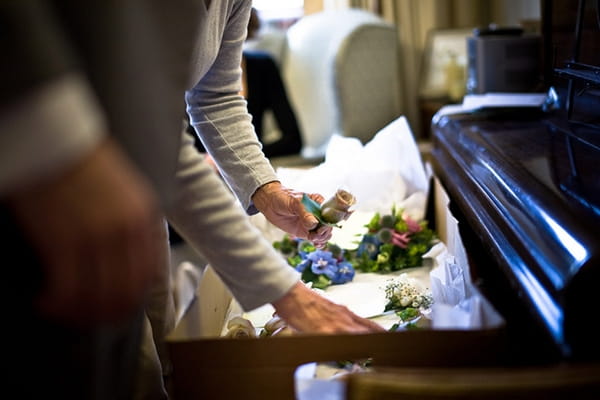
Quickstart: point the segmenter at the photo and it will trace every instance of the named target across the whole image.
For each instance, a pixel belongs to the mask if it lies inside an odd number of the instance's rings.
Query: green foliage
[[[322,274],[316,274],[312,272],[311,268],[305,268],[302,273],[301,276],[302,281],[307,282],[312,282],[312,288],[324,289],[331,285],[331,280],[326,276]]]
[[[408,321],[415,318],[420,315],[420,313],[418,309],[412,307],[408,307],[404,309],[397,312],[396,315],[397,315],[404,321]]]
[[[283,255],[287,257],[293,256],[297,254],[297,249],[298,245],[297,241],[293,240],[286,234],[281,241],[277,241],[273,243],[273,247],[279,251]]]
[[[350,252],[351,261],[355,269],[362,272],[374,272],[385,273],[422,265],[422,257],[433,245],[437,239],[436,235],[428,226],[427,221],[416,222],[407,217],[403,217],[402,210],[397,210],[393,207],[390,214],[382,215],[376,212],[366,226],[368,233],[361,238],[358,249]]]
[[[331,252],[334,258],[348,261],[357,272],[389,273],[407,268],[418,267],[422,265],[424,254],[429,251],[437,239],[436,235],[428,226],[427,221],[416,222],[403,214],[403,209],[398,209],[394,206],[389,214],[381,215],[377,211],[366,225],[367,233],[358,238],[359,247],[353,250],[343,249],[332,243],[328,243],[326,250]],[[313,244],[305,240],[292,239],[286,234],[281,241],[274,242],[273,246],[286,258],[288,264],[300,271],[304,282],[313,282],[313,287],[320,288],[328,287],[332,283],[330,278],[317,274],[309,268],[303,269],[301,264],[307,255],[317,250]],[[307,210],[317,215],[320,213],[319,205],[307,196],[303,196],[303,203]]]
[[[346,280],[351,280],[354,275],[354,270],[351,263],[346,263],[346,255],[344,249],[337,245],[332,243],[328,243],[323,250],[318,250],[310,241],[297,238],[293,239],[286,233],[281,240],[272,243],[273,247],[283,255],[289,265],[301,273],[301,278],[304,283],[312,283],[312,288],[324,289],[333,284],[339,284]],[[312,255],[318,256],[319,251],[323,254],[328,264],[332,263],[334,268],[352,269],[341,275],[336,272],[333,279],[329,276],[325,275],[325,270],[321,273],[316,273],[312,268],[312,263],[306,261],[310,261]]]

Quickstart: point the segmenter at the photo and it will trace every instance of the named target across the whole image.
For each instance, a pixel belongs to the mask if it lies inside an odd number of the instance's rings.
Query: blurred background
[[[527,33],[540,33],[541,0],[298,0],[252,0],[261,21],[259,35],[247,46],[269,51],[279,63],[292,105],[297,115],[305,144],[303,154],[308,157],[322,155],[325,139],[319,139],[333,131],[348,136],[359,136],[364,141],[387,121],[400,114],[407,117],[417,140],[424,143],[428,140],[431,117],[444,104],[460,102],[465,92],[467,58],[466,53],[466,37],[471,35],[474,28],[488,27],[491,23],[501,27],[520,27]],[[314,62],[320,64],[321,72],[329,67],[324,64],[329,52],[341,52],[340,46],[335,50],[331,48],[342,39],[332,36],[331,31],[345,31],[351,37],[362,23],[354,21],[344,13],[350,10],[360,10],[373,15],[393,28],[396,40],[384,52],[394,58],[395,62],[378,55],[364,55],[371,58],[371,63],[364,67],[369,71],[346,71],[355,80],[367,75],[375,76],[385,74],[396,96],[387,100],[383,96],[364,99],[364,103],[373,105],[363,117],[353,111],[354,121],[344,123],[349,105],[344,104],[343,96],[361,96],[366,90],[355,82],[351,89],[345,89],[336,71],[331,78],[310,78],[311,62],[297,55],[308,51],[293,44],[292,40],[302,40],[304,48],[312,45]],[[341,13],[326,29],[329,33],[313,34],[293,32],[295,26],[308,17],[323,14]],[[305,79],[318,81],[322,91],[334,85],[334,93],[310,92]],[[381,104],[395,104],[379,121],[365,121],[370,118],[375,119],[372,111],[381,109]],[[357,120],[364,121],[362,133],[348,133],[344,127],[357,126]],[[366,49],[381,46],[381,39],[371,37]],[[355,55],[340,64],[360,63],[360,56]],[[364,83],[375,92],[386,91],[375,86],[383,83]],[[328,115],[317,115],[322,111],[309,109],[318,106],[327,109]],[[318,119],[327,126],[327,118],[331,126],[317,128]],[[362,107],[354,101],[352,111]],[[315,99],[323,99],[324,104],[315,104]],[[314,44],[307,43],[311,37],[318,42]],[[350,40],[346,46],[357,47]],[[390,65],[395,69],[390,76]],[[320,29],[313,24],[312,29]],[[343,27],[349,24],[355,27]]]

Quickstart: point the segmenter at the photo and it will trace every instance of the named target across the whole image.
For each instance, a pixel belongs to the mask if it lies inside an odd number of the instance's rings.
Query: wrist
[[[282,187],[283,187],[280,181],[271,181],[259,187],[252,196],[252,201],[255,206],[261,213],[269,202],[270,197],[273,193],[281,191]]]
[[[285,293],[282,297],[277,300],[272,302],[272,304],[276,311],[280,316],[287,316],[289,312],[294,312],[292,311],[296,309],[303,290],[304,289],[310,290],[300,281],[299,281],[291,287],[289,291]]]

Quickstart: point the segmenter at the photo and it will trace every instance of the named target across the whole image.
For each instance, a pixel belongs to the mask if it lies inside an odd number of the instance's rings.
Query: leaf
[[[303,272],[301,276],[302,281],[307,283],[312,281],[312,288],[324,289],[331,285],[331,280],[323,274],[315,274],[311,269],[309,265]]]
[[[316,202],[316,201],[312,199],[305,193],[304,192],[302,199],[302,203],[307,211],[312,214],[316,216],[318,215],[320,218],[320,204]]]
[[[406,321],[411,320],[419,316],[419,312],[416,308],[408,307],[402,310],[401,310],[396,313],[403,321]]]

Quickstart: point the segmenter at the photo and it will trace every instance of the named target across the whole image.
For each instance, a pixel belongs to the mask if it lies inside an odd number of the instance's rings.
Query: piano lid
[[[544,83],[558,92],[560,107],[551,114],[531,109],[526,110],[502,109],[441,117],[433,125],[433,160],[435,171],[477,235],[510,283],[514,291],[549,336],[563,356],[600,359],[600,345],[589,324],[600,297],[600,19],[600,0],[542,0],[544,54]]]
[[[600,248],[599,244],[600,208],[600,176],[597,165],[600,160],[600,135],[595,132],[580,132],[575,136],[552,117],[541,119],[539,114],[527,115],[531,110],[524,113],[504,113],[498,115],[465,114],[442,117],[433,128],[434,142],[433,156],[437,174],[441,177],[452,197],[461,207],[466,216],[479,233],[483,242],[488,245],[499,263],[531,311],[539,320],[564,355],[570,356],[584,344],[596,343],[595,338],[591,338],[586,311],[592,304],[598,304],[598,290],[600,286]]]

